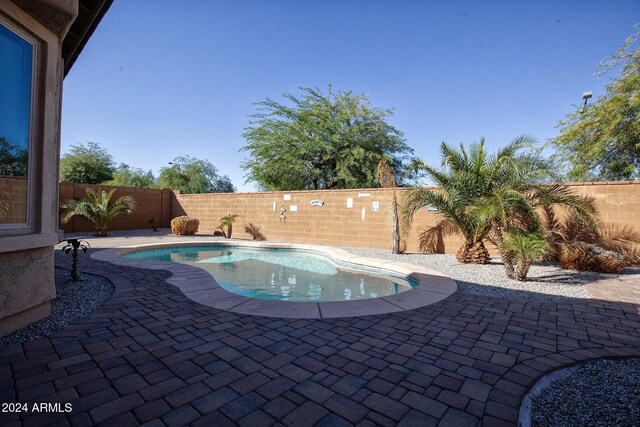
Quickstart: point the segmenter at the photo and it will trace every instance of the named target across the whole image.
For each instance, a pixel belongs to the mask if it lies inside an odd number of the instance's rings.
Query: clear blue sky
[[[582,92],[591,90],[596,98],[613,75],[595,78],[594,68],[618,48],[640,20],[640,0],[433,1],[308,0],[272,1],[210,1],[116,0],[64,82],[62,130],[62,154],[72,145],[94,141],[104,146],[117,162],[157,172],[176,156],[186,155],[209,160],[242,191],[254,191],[254,184],[245,184],[240,164],[247,154],[238,150],[246,143],[241,136],[256,102],[268,98],[280,99],[281,92],[297,92],[297,87],[334,85],[335,89],[370,94],[371,106],[395,110],[391,123],[401,131],[417,156],[435,165],[440,142],[469,144],[483,136],[492,149],[525,132],[543,142],[557,135],[556,122],[582,102]]]
[[[20,37],[3,26],[0,26],[0,74],[0,82],[0,138],[4,138],[15,148],[24,148],[28,147],[31,83],[32,55],[33,47]]]

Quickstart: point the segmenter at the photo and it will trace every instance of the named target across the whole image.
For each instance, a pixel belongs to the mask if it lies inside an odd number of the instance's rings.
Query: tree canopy
[[[169,188],[191,194],[202,193],[224,193],[237,191],[227,175],[220,176],[216,167],[207,161],[187,156],[175,158],[170,167],[165,167],[161,169],[157,182],[158,187]]]
[[[145,171],[139,168],[133,168],[122,162],[115,171],[113,175],[113,179],[101,183],[104,185],[130,187],[150,188],[155,186],[155,178],[151,170],[145,172]]]
[[[0,175],[13,176],[26,176],[28,171],[28,149],[23,146],[15,144],[11,144],[8,139],[4,137],[0,137]]]
[[[371,107],[366,94],[354,95],[351,91],[335,93],[330,85],[328,95],[323,94],[318,88],[300,88],[302,95],[298,97],[286,92],[282,96],[288,101],[287,105],[268,98],[256,104],[258,112],[250,116],[250,124],[242,135],[248,143],[240,150],[249,152],[249,158],[241,165],[247,172],[247,180],[256,182],[265,190],[333,189],[377,187],[376,171],[380,160],[384,160],[395,172],[399,181],[407,167],[404,162],[413,151],[404,141],[403,134],[387,122],[393,111]]]
[[[640,178],[640,47],[633,50],[632,46],[640,36],[640,31],[628,38],[622,47],[608,60],[603,62],[599,68],[601,75],[619,67],[620,73],[606,87],[606,92],[584,111],[580,110],[570,114],[559,122],[560,135],[551,141],[558,149],[561,155],[570,165],[569,178],[576,180],[623,180]],[[640,30],[640,26],[635,27]]]
[[[115,164],[111,155],[103,148],[98,144],[94,142],[88,142],[86,147],[82,144],[76,145],[72,145],[70,151],[61,157],[60,166],[60,177],[61,181],[90,184],[99,184],[112,179],[115,169]]]

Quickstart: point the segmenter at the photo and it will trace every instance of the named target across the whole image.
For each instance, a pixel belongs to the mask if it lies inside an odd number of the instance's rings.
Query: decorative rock
[[[113,287],[110,282],[100,277],[87,274],[82,274],[82,281],[76,282],[72,281],[68,270],[55,269],[55,283],[57,298],[51,302],[51,315],[48,317],[0,338],[0,347],[32,340],[53,334],[79,319],[84,317],[104,303],[113,293]]]
[[[588,362],[563,378],[557,380],[539,392],[536,396],[532,396],[531,426],[628,426],[637,425],[640,418],[640,396],[637,392],[637,388],[640,383],[640,359],[633,358],[624,360],[599,360]]]

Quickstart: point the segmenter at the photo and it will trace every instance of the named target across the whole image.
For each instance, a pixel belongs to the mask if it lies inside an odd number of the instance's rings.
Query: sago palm
[[[68,200],[61,208],[64,210],[62,215],[61,222],[65,223],[75,216],[81,216],[86,218],[93,223],[96,229],[96,236],[107,236],[107,225],[110,220],[123,213],[131,214],[135,207],[135,200],[129,196],[124,196],[119,198],[112,203],[111,199],[115,191],[115,189],[108,192],[104,191],[95,191],[87,188],[85,197],[79,200],[73,199]]]

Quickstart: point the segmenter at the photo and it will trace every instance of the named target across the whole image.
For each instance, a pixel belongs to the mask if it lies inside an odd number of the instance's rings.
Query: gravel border
[[[547,386],[529,396],[532,401],[530,422],[532,427],[560,426],[640,426],[640,396],[637,392],[640,381],[640,358],[634,358],[615,360],[604,359],[587,362],[581,365],[554,372],[558,379]],[[524,426],[527,420],[522,420]],[[569,371],[566,375],[562,371]]]
[[[56,332],[61,330],[77,320],[86,316],[108,300],[113,292],[113,284],[101,277],[83,273],[81,282],[73,282],[70,276],[70,270],[55,268],[55,285],[57,297],[51,303],[51,315],[24,328],[15,331],[0,338],[0,348],[6,346],[32,340],[51,335]]]
[[[425,254],[419,253],[393,254],[388,250],[361,248],[348,248],[342,248],[357,255],[396,261],[405,262],[429,268],[444,273],[456,281],[460,292],[471,295],[485,296],[519,300],[533,300],[556,301],[568,298],[592,298],[584,286],[588,283],[609,278],[621,277],[621,275],[565,270],[556,265],[548,264],[540,264],[531,266],[526,282],[518,281],[507,278],[502,264],[499,258],[494,258],[490,264],[481,265],[477,264],[463,264],[458,262],[453,254]],[[626,268],[623,275],[634,275],[640,282],[640,268]]]

